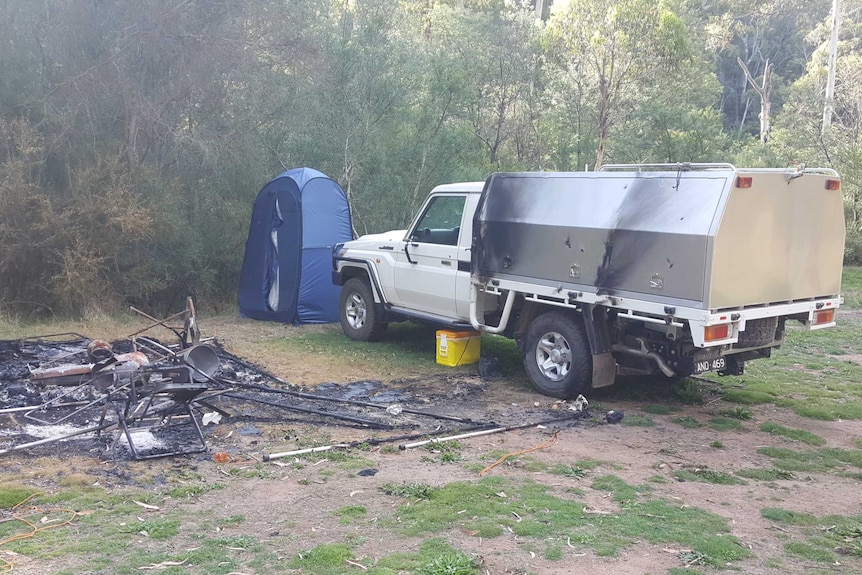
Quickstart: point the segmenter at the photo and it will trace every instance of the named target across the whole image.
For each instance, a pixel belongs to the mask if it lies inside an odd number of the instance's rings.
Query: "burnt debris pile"
[[[206,452],[208,448],[205,431],[209,424],[258,422],[332,424],[393,433],[374,442],[417,439],[443,434],[507,429],[491,423],[409,407],[414,398],[407,392],[390,389],[372,380],[347,385],[321,384],[311,394],[224,350],[215,340],[201,340],[191,299],[185,310],[162,321],[132,308],[153,323],[125,339],[110,342],[71,332],[0,341],[0,455],[52,446],[57,454],[96,454],[107,459],[145,459]],[[158,325],[176,334],[177,342],[164,342],[144,334]]]

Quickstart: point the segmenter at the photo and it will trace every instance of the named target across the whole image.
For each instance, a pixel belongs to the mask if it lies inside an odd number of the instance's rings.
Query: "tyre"
[[[370,284],[365,279],[356,277],[350,279],[343,285],[339,300],[339,310],[340,322],[344,333],[353,340],[364,341],[375,341],[381,339],[389,325],[380,321]]]
[[[565,312],[551,311],[538,316],[529,326],[526,336],[525,368],[534,387],[543,394],[564,399],[572,399],[591,387],[592,373],[592,357],[588,340],[581,318],[577,315]]]
[[[757,347],[771,344],[775,339],[776,331],[778,327],[779,317],[769,317],[746,321],[746,330],[739,333],[738,343],[734,346],[739,348],[752,347]]]

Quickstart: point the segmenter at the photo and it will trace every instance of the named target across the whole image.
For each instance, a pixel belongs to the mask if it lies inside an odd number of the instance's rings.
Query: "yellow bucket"
[[[470,330],[464,331],[438,330],[436,334],[437,343],[436,362],[443,365],[452,366],[466,365],[478,362],[481,349],[481,336],[480,332]]]

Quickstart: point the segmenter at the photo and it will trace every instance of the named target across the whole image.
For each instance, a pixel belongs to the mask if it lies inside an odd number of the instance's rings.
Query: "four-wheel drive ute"
[[[742,373],[746,361],[767,357],[783,343],[787,320],[795,320],[810,330],[833,327],[840,297],[844,235],[843,205],[838,174],[828,169],[738,169],[728,164],[609,166],[595,173],[494,173],[486,181],[436,186],[408,229],[366,236],[335,246],[333,281],[341,286],[340,317],[344,332],[354,340],[380,340],[389,322],[416,320],[448,327],[469,328],[513,338],[523,352],[526,371],[539,392],[569,399],[592,388],[611,385],[618,373],[661,373],[670,377],[714,371],[724,375]]]

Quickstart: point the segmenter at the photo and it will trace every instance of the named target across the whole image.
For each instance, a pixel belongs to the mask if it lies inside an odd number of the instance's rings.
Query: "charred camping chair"
[[[206,384],[195,380],[192,376],[192,370],[187,365],[154,370],[147,384],[142,386],[132,386],[124,410],[118,413],[118,421],[127,442],[132,459],[139,460],[204,452],[207,448],[202,430],[192,410],[192,404],[200,394],[208,389]],[[183,425],[191,426],[193,433],[193,440],[184,444],[180,442],[176,445],[166,446],[166,450],[160,449],[156,452],[143,454],[135,444],[134,435],[141,432],[175,428]],[[121,438],[117,437],[114,443],[114,449]]]

